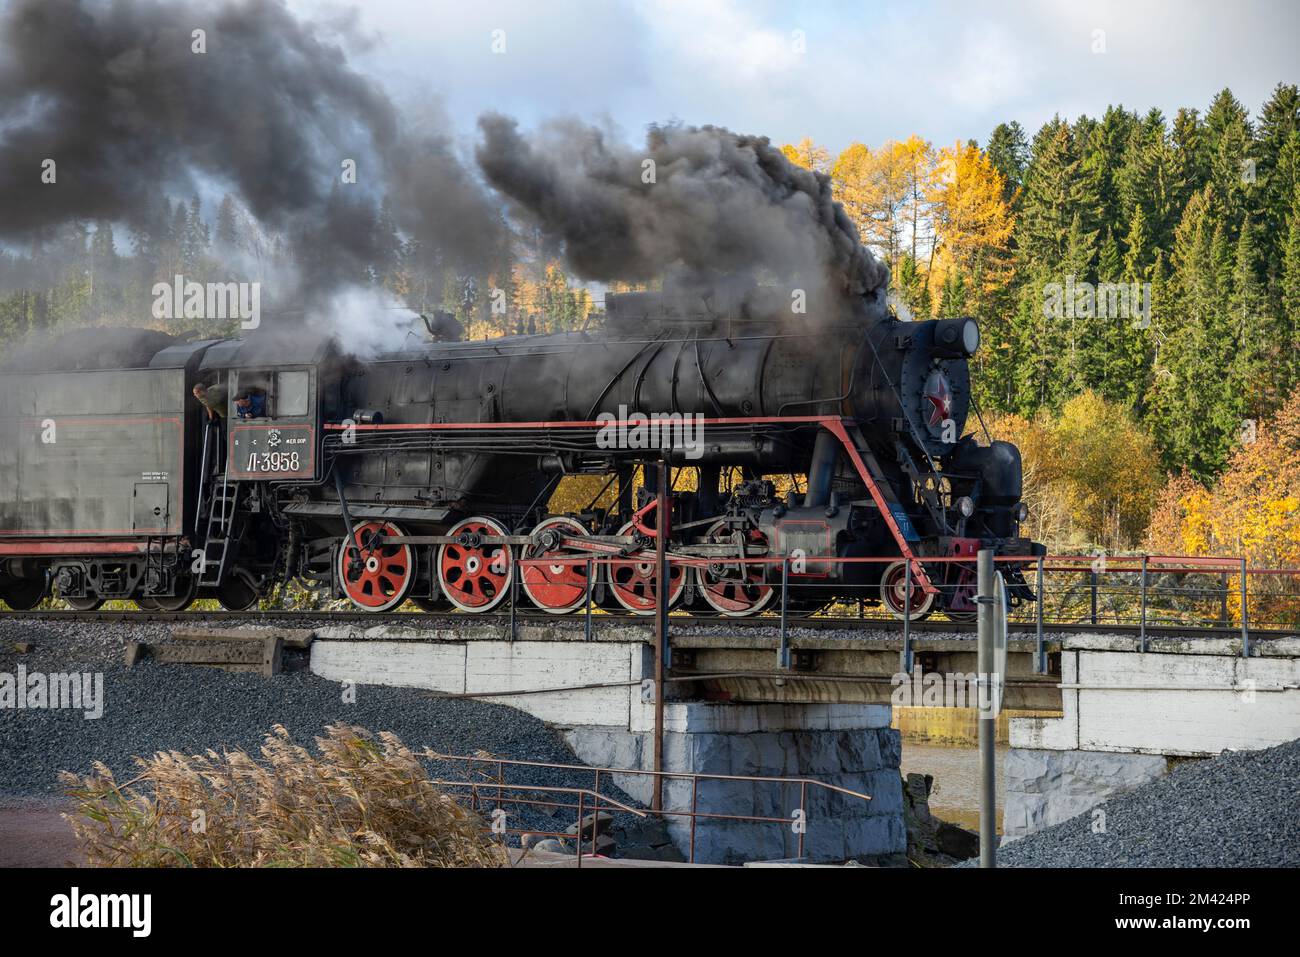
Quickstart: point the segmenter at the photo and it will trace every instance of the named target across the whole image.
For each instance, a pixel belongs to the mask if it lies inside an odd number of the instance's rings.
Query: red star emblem
[[[951,411],[952,399],[946,377],[938,375],[932,390],[926,392],[924,398],[931,403],[933,407],[928,424],[933,427],[938,425],[950,417]]]

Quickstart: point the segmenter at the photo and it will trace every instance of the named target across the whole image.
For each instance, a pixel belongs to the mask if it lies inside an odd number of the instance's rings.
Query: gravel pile
[[[308,746],[328,723],[345,722],[375,731],[392,731],[411,749],[430,748],[444,754],[472,754],[481,750],[505,758],[567,764],[581,764],[557,733],[521,710],[477,700],[444,698],[419,689],[358,685],[354,703],[344,703],[342,686],[305,671],[305,653],[285,653],[287,671],[271,679],[207,668],[158,664],[146,659],[131,669],[124,668],[124,647],[127,640],[159,641],[168,638],[170,625],[63,622],[9,622],[0,622],[0,672],[14,675],[21,663],[28,672],[102,672],[105,705],[101,718],[88,720],[80,710],[0,710],[0,799],[59,794],[58,771],[88,772],[94,760],[104,761],[123,782],[139,773],[132,759],[166,749],[197,754],[209,748],[242,748],[255,756],[265,734],[277,723],[285,726],[295,741]],[[506,771],[506,781],[556,787],[592,787],[594,775],[588,772],[529,768]],[[575,820],[574,811],[521,808],[507,807],[510,826],[561,831]],[[437,777],[465,780],[464,762],[430,769]],[[636,807],[624,793],[602,782],[601,792]],[[15,642],[31,642],[35,649],[23,654],[15,651]],[[615,819],[620,827],[637,819],[623,813]]]
[[[1011,843],[997,853],[999,866],[1027,867],[1300,867],[1300,743],[1299,739],[1264,751],[1229,752],[1213,759],[1184,763],[1157,781],[1103,803],[1105,833],[1093,833],[1094,814],[1087,813]]]

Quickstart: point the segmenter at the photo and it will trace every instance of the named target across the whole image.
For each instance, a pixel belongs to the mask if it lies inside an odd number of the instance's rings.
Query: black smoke
[[[807,288],[809,299],[882,297],[887,277],[832,196],[829,179],[791,164],[767,139],[713,127],[653,126],[642,148],[630,147],[599,127],[570,120],[550,122],[526,137],[509,117],[483,115],[476,170],[461,163],[444,120],[400,112],[377,84],[350,66],[345,49],[366,43],[347,17],[326,27],[296,17],[281,0],[8,0],[0,0],[0,246],[38,238],[69,222],[136,223],[162,190],[174,195],[231,193],[263,228],[282,237],[292,251],[290,277],[272,277],[271,297],[292,307],[361,306],[343,290],[366,284],[391,251],[392,231],[374,228],[381,199],[420,267],[485,277],[508,259],[509,238],[496,189],[520,223],[528,221],[561,246],[569,269],[584,280],[637,282],[667,277],[692,289],[714,290],[770,280]],[[41,183],[42,162],[56,162],[57,183]],[[343,161],[356,161],[356,184],[342,183]],[[205,31],[206,52],[194,52],[196,29]]]
[[[692,288],[719,288],[741,275],[808,285],[811,297],[879,297],[888,282],[885,268],[860,244],[857,230],[833,198],[829,177],[794,165],[764,137],[742,135],[719,127],[651,126],[642,150],[621,144],[606,130],[574,120],[550,121],[532,136],[525,136],[512,118],[489,113],[478,120],[483,138],[475,156],[489,183],[513,201],[517,210],[562,244],[568,265],[577,275],[590,280],[644,281],[667,275]]]
[[[296,17],[278,0],[14,0],[0,11],[0,240],[19,241],[74,219],[131,223],[161,187],[180,195],[195,195],[203,182],[233,193],[265,228],[283,233],[305,250],[303,292],[322,291],[376,259],[375,230],[364,228],[369,210],[387,195],[401,230],[454,267],[481,268],[503,245],[498,206],[456,158],[449,136],[438,128],[415,134],[378,85],[349,67],[342,40],[347,20],[324,29]],[[57,183],[41,184],[42,162],[55,160]],[[344,160],[357,163],[356,184],[342,183]],[[193,30],[205,30],[206,52],[194,52]]]

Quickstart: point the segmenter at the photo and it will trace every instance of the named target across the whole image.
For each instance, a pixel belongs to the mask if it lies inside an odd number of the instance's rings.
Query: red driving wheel
[[[345,543],[339,547],[337,557],[337,574],[345,595],[355,606],[364,611],[381,612],[397,607],[404,601],[415,579],[416,573],[413,551],[410,545],[386,543],[381,537],[402,537],[405,533],[394,522],[371,522],[361,523],[353,529],[352,548]]]
[[[911,589],[909,595],[906,562],[898,561],[888,565],[882,575],[880,588],[882,601],[892,616],[900,620],[906,617],[913,621],[921,620],[932,612],[935,602],[935,595],[924,590],[914,576],[910,581]]]
[[[764,583],[765,572],[763,563],[748,563],[736,568],[735,563],[719,562],[695,569],[696,583],[709,606],[726,617],[742,617],[759,612],[771,602],[777,591],[776,587]],[[725,521],[720,521],[709,529],[705,540],[712,544],[731,542],[734,538]],[[766,539],[756,528],[749,531],[749,544],[764,545]]]
[[[503,544],[485,544],[477,540],[484,536],[507,536],[507,530],[492,518],[470,517],[456,524],[445,534],[454,538],[465,536],[471,544],[453,542],[440,546],[437,559],[437,573],[442,594],[458,608],[468,612],[486,612],[498,606],[509,594],[514,572],[514,563],[510,547]]]
[[[588,594],[588,567],[586,563],[569,561],[546,564],[520,563],[520,572],[523,588],[530,599],[544,611],[554,614],[572,613],[584,604]],[[535,539],[539,537],[553,538],[559,535],[574,537],[586,537],[589,533],[579,520],[566,516],[553,516],[538,524],[533,533]],[[557,545],[549,548],[542,543],[527,546],[523,553],[523,559],[572,558],[582,553]]]
[[[652,547],[638,555],[612,560],[608,565],[608,581],[614,597],[623,608],[637,615],[651,615],[655,613],[658,593],[655,556]],[[668,604],[670,608],[680,601],[684,592],[686,581],[685,566],[669,562]],[[622,536],[630,535],[635,527],[635,522],[630,522],[621,528],[618,534]]]

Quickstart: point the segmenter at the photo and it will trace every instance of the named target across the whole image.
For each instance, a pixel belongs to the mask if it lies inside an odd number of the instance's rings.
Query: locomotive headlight
[[[1021,502],[1016,507],[1015,513],[1017,521],[1021,523],[1027,521],[1029,514],[1029,509],[1025,503]]]
[[[974,514],[975,508],[975,504],[970,497],[964,496],[957,500],[955,504],[957,509],[963,517],[969,518]]]
[[[952,358],[968,358],[974,355],[979,348],[981,339],[978,323],[973,318],[964,317],[936,321],[934,347],[936,354]]]

